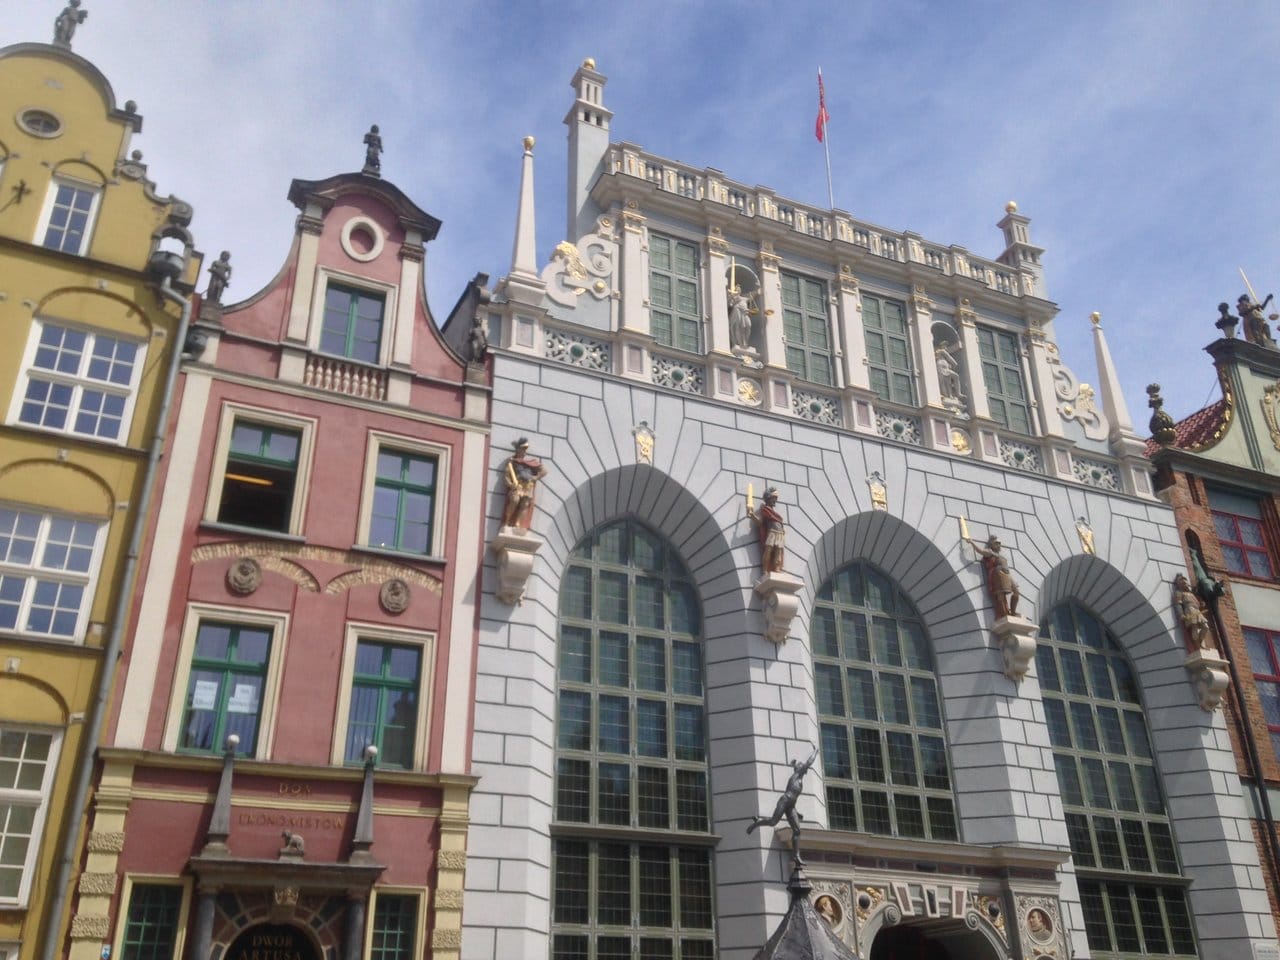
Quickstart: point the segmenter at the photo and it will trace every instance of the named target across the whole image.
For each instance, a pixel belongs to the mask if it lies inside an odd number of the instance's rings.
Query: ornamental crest
[[[542,272],[542,279],[547,285],[547,295],[553,301],[564,306],[573,306],[578,298],[586,295],[598,301],[607,300],[613,293],[613,278],[616,249],[612,220],[603,216],[598,222],[597,231],[580,238],[577,244],[567,240],[560,242],[554,249],[551,260]]]
[[[1266,423],[1274,446],[1280,450],[1280,400],[1280,379],[1275,384],[1264,388],[1261,403],[1264,418]]]

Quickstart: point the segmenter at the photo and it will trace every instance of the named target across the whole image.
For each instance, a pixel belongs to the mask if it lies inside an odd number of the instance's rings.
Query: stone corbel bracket
[[[497,560],[498,585],[496,593],[499,600],[508,604],[518,604],[522,602],[533,567],[535,556],[544,541],[527,531],[512,527],[502,527],[489,545]]]
[[[754,586],[754,591],[762,598],[762,610],[765,621],[764,638],[776,644],[784,644],[790,634],[790,628],[799,608],[798,594],[803,584],[798,578],[780,572],[771,572],[764,575]]]
[[[1011,615],[996,620],[992,628],[999,641],[1004,660],[1006,676],[1019,683],[1023,680],[1035,655],[1038,629],[1034,623],[1017,616]]]
[[[1185,665],[1190,675],[1201,708],[1207,712],[1213,712],[1221,705],[1225,691],[1230,681],[1229,664],[1214,651],[1200,649],[1193,652],[1185,661]]]

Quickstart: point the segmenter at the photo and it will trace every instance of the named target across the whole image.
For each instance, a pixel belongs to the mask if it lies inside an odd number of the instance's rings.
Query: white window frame
[[[101,569],[109,521],[99,517],[72,514],[49,510],[42,506],[3,501],[0,506],[40,517],[40,524],[31,564],[23,565],[8,563],[0,560],[0,573],[21,577],[27,581],[19,608],[17,624],[9,632],[24,636],[59,642],[83,644],[96,593],[96,586]],[[85,589],[73,633],[68,635],[30,631],[22,626],[30,611],[34,590],[31,584],[40,579],[83,584]],[[38,561],[48,540],[51,521],[55,518],[96,524],[97,528],[89,567],[85,572],[61,570],[38,565]]]
[[[365,461],[356,545],[422,559],[440,559],[444,554],[443,546],[446,542],[448,511],[447,499],[451,448],[445,445],[384,432],[370,430],[367,437]],[[436,485],[432,524],[432,541],[426,554],[419,554],[394,548],[380,547],[370,543],[373,504],[377,477],[377,460],[379,452],[384,449],[436,459]]]
[[[366,366],[371,365],[366,361],[322,351],[320,346],[323,327],[325,304],[329,284],[333,283],[383,297],[383,317],[378,359],[375,366],[386,366],[389,362],[396,333],[396,328],[398,285],[320,265],[317,269],[317,281],[314,286],[308,344],[309,350],[326,357],[331,357],[336,360]]]
[[[233,402],[224,402],[221,412],[211,474],[204,512],[204,521],[225,526],[218,519],[233,428],[237,420],[299,431],[301,435],[299,447],[293,499],[288,527],[283,533],[294,536],[301,535],[310,482],[316,420],[249,406]],[[264,536],[278,535],[280,531],[260,530]]]
[[[14,387],[6,423],[21,428],[71,436],[99,443],[121,446],[129,445],[132,419],[146,361],[147,344],[145,340],[123,335],[114,330],[89,328],[57,319],[37,317],[32,323],[21,363],[21,373]],[[57,427],[22,422],[20,415],[32,379],[43,382],[67,385],[74,391],[65,426]],[[80,410],[86,388],[125,398],[119,434],[114,438],[76,431],[74,425]],[[83,333],[87,338],[77,371],[73,374],[34,366],[44,330],[50,327]],[[128,386],[89,378],[86,371],[93,357],[93,350],[99,337],[130,343],[138,347]]]
[[[22,944],[18,941],[6,941],[0,943],[0,960],[18,960],[18,950]]]
[[[412,770],[421,771],[426,769],[431,731],[429,726],[433,696],[437,636],[434,632],[409,630],[371,623],[347,622],[345,633],[330,763],[337,767],[345,765],[345,743],[349,721],[357,643],[362,640],[420,647],[421,654],[418,704]]]
[[[77,256],[86,256],[91,244],[103,193],[102,185],[67,176],[56,176],[51,179],[45,202],[37,226],[34,242],[36,246],[48,250],[55,250]],[[51,248],[45,246],[45,241],[57,197],[58,189],[62,186],[91,192],[93,197],[80,246],[74,250],[67,250],[63,247]]]
[[[0,909],[22,909],[27,906],[36,865],[42,845],[41,841],[51,799],[53,783],[56,776],[63,734],[60,728],[5,723],[0,725],[0,730],[28,734],[32,733],[49,735],[51,739],[44,777],[38,792],[38,802],[32,803],[36,797],[37,791],[0,788],[0,800],[27,806],[35,806],[36,812],[32,826],[26,861],[24,865],[17,898],[0,898]]]
[[[185,934],[189,919],[190,904],[192,896],[192,883],[191,878],[139,873],[140,874],[126,874],[122,885],[116,921],[116,928],[112,942],[111,957],[118,957],[122,954],[134,884],[181,887],[182,891],[173,956],[180,957],[185,955]]]
[[[276,713],[289,635],[290,614],[283,612],[255,610],[238,607],[194,603],[187,606],[162,743],[163,750],[170,753],[178,752],[197,634],[202,621],[210,621],[264,627],[272,631],[272,635],[260,708],[256,748],[249,759],[268,759],[272,755],[276,725]]]

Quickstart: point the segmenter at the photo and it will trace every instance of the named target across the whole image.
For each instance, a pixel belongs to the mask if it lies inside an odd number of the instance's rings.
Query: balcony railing
[[[385,370],[340,358],[321,355],[313,354],[307,356],[303,379],[304,385],[350,396],[376,400],[385,400],[387,391],[387,374]]]

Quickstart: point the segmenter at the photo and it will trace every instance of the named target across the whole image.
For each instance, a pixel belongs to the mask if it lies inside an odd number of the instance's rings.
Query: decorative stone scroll
[[[1213,650],[1197,649],[1184,662],[1190,676],[1200,707],[1207,712],[1215,712],[1221,704],[1230,681],[1229,664]]]
[[[764,638],[778,644],[785,643],[790,633],[790,627],[797,614],[799,606],[798,594],[803,583],[797,578],[781,572],[768,572],[754,585],[754,590],[762,599],[762,610],[765,621]]]
[[[535,555],[543,543],[541,539],[525,530],[514,527],[503,527],[491,542],[490,548],[496,556],[498,579],[496,594],[499,600],[508,604],[518,604],[522,602],[533,567]]]

